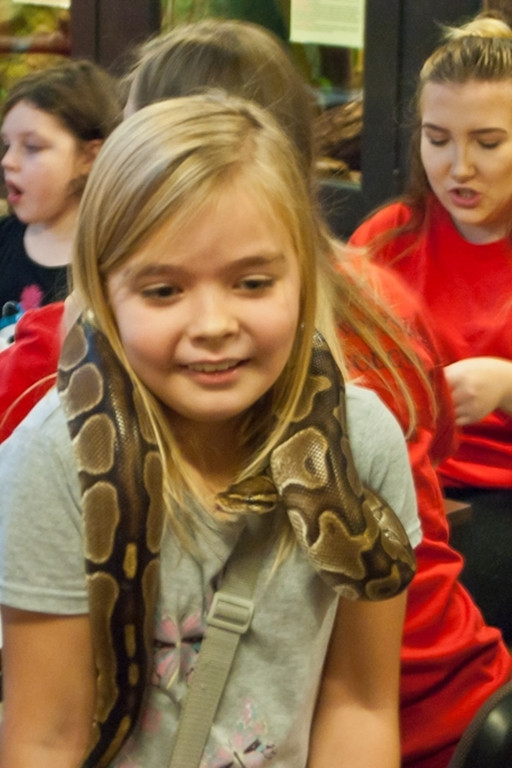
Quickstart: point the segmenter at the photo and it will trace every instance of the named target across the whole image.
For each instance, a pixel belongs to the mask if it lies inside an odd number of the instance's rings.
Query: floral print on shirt
[[[185,618],[182,622],[178,622],[168,615],[161,616],[157,623],[155,645],[154,668],[151,682],[155,686],[169,690],[178,679],[184,680],[188,682],[192,673],[206,627],[201,615],[197,612]]]
[[[256,704],[247,698],[244,703],[241,718],[235,723],[234,730],[227,746],[218,748],[214,751],[207,747],[200,764],[200,768],[257,768],[268,765],[276,755],[275,745],[265,743],[265,735],[267,731],[266,723],[259,718]]]

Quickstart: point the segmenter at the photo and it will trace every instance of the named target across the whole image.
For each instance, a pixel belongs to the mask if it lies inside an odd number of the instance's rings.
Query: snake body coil
[[[151,671],[155,608],[158,586],[159,553],[163,521],[161,461],[148,423],[136,398],[130,381],[103,335],[84,324],[76,324],[66,340],[59,364],[58,386],[73,444],[81,487],[85,542],[85,556],[91,622],[97,672],[97,697],[92,746],[83,768],[101,768],[109,764],[131,731],[139,713],[143,696]]]
[[[75,452],[81,488],[85,543],[85,557],[95,658],[98,673],[96,710],[92,744],[83,768],[102,768],[110,763],[134,727],[141,710],[144,692],[151,672],[155,606],[158,588],[159,551],[163,527],[162,464],[150,425],[129,378],[104,336],[82,319],[72,329],[65,342],[59,366],[58,386]],[[347,434],[344,389],[339,371],[322,337],[316,333],[311,363],[300,412],[270,456],[269,467],[262,475],[242,481],[217,497],[223,510],[264,513],[284,504],[300,545],[313,566],[338,593],[347,597],[377,600],[393,596],[405,588],[414,575],[415,561],[406,533],[393,511],[376,494],[362,486],[353,462]]]

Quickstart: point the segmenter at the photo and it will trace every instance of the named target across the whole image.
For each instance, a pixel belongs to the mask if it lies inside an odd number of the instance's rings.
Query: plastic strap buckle
[[[239,634],[245,633],[248,629],[250,625],[254,611],[253,601],[239,597],[226,592],[219,591],[214,594],[214,599],[207,617],[207,624]]]

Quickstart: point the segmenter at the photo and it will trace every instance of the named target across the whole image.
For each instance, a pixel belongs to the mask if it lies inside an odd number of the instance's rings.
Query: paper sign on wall
[[[32,5],[50,6],[52,7],[65,8],[69,9],[71,5],[71,0],[29,0],[29,4]],[[13,4],[27,4],[27,0],[13,0]]]
[[[290,40],[294,42],[319,44],[362,49],[364,45],[364,25],[366,0],[291,0],[290,33]]]

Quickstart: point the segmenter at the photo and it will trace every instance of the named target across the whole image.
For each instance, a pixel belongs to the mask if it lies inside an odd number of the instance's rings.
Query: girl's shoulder
[[[355,466],[362,483],[383,497],[399,517],[414,548],[421,540],[421,527],[417,511],[416,497],[404,435],[396,418],[373,391],[355,384],[347,384],[346,391],[347,421],[350,444]]]
[[[50,391],[39,400],[30,412],[21,422],[14,431],[0,446],[1,459],[7,461],[8,457],[22,456],[25,464],[29,454],[34,458],[39,455],[50,461],[50,455],[63,457],[68,454],[72,455],[72,446],[68,428],[57,390],[54,386]]]
[[[346,400],[347,422],[349,437],[355,456],[360,453],[362,463],[376,459],[392,458],[406,453],[406,445],[402,430],[397,419],[375,391],[357,383],[351,383],[346,385]]]
[[[360,426],[360,421],[367,425],[372,430],[383,427],[385,429],[389,423],[395,422],[400,435],[402,438],[402,431],[398,424],[394,416],[383,402],[375,391],[357,383],[352,382],[347,384],[345,392],[348,424],[350,432],[355,432]],[[351,433],[351,440],[353,436]]]

